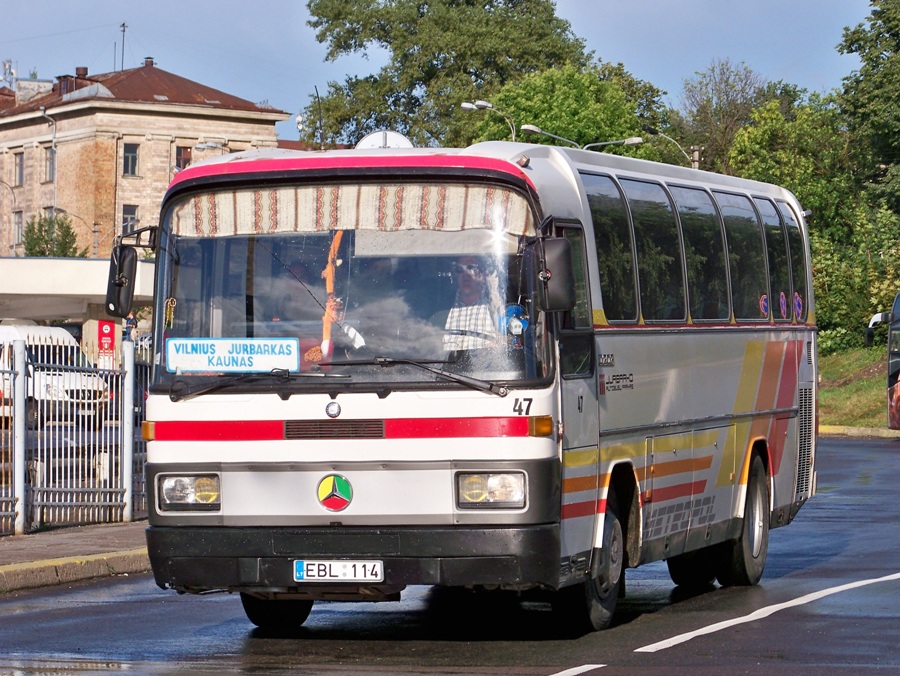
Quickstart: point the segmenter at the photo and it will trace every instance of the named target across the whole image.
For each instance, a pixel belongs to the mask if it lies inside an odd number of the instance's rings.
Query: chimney
[[[153,57],[145,57],[144,66],[146,67],[150,67],[154,66],[154,62]]]
[[[81,78],[86,78],[88,74],[88,68],[83,66],[79,67],[76,67],[75,74],[76,72],[76,77]]]

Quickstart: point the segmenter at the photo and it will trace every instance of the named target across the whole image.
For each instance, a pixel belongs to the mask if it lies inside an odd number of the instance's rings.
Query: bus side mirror
[[[570,311],[575,305],[575,290],[571,246],[568,239],[560,237],[542,239],[529,246],[526,264],[531,272],[536,303],[539,309],[548,312]]]
[[[131,310],[134,294],[135,281],[137,268],[137,253],[134,247],[121,244],[113,247],[111,256],[105,305],[107,314],[116,317],[126,317]]]
[[[890,313],[885,312],[881,313],[877,313],[871,318],[865,334],[865,343],[866,347],[871,347],[874,342],[875,327],[879,324],[890,321]]]

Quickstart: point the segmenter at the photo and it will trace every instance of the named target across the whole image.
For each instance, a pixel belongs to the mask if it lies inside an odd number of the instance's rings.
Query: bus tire
[[[767,553],[769,521],[769,495],[766,471],[762,461],[758,455],[753,456],[749,473],[741,536],[737,539],[723,544],[717,561],[716,576],[722,586],[746,586],[758,584],[765,566]]]
[[[711,586],[716,581],[716,570],[715,551],[709,547],[672,557],[666,560],[670,577],[676,585],[692,589],[700,589]]]
[[[557,591],[553,600],[553,608],[559,617],[562,625],[574,632],[600,631],[607,628],[611,623],[619,596],[623,588],[625,561],[625,549],[624,534],[614,488],[609,488],[604,523],[602,558],[601,567],[596,577]]]
[[[244,611],[249,621],[259,628],[269,630],[290,630],[301,626],[309,616],[314,601],[306,599],[264,599],[241,592],[240,597]]]

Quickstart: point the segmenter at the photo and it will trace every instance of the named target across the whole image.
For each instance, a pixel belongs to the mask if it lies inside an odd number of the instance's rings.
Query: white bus
[[[152,246],[157,259],[153,372],[147,407],[148,548],[157,584],[180,592],[239,591],[248,619],[260,627],[300,626],[316,600],[396,601],[408,584],[547,592],[560,618],[574,628],[601,629],[610,624],[627,568],[664,558],[676,585],[755,585],[764,571],[769,529],[788,524],[815,489],[816,354],[812,290],[804,214],[792,193],[773,185],[589,151],[492,141],[461,149],[366,149],[320,152],[252,151],[189,167],[177,175],[166,194],[159,227],[141,231],[113,252],[108,311],[127,314],[135,246]]]

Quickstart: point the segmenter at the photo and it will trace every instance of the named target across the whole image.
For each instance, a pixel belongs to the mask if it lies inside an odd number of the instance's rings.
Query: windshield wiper
[[[507,396],[509,392],[507,387],[484,380],[444,370],[429,363],[415,360],[380,356],[376,356],[371,359],[342,361],[325,364],[319,366],[379,366],[385,368],[400,365],[410,365],[429,372],[451,381],[465,386],[475,390],[503,397]],[[450,362],[443,361],[430,363],[445,364]]]
[[[295,378],[331,378],[335,377],[346,378],[351,377],[344,374],[332,374],[319,371],[303,372],[292,372],[285,369],[274,369],[269,372],[263,372],[245,373],[235,377],[197,384],[193,386],[182,380],[174,380],[169,389],[169,399],[174,402],[186,400],[194,397],[238,384],[242,382],[257,380],[274,380],[276,385],[286,384]]]

